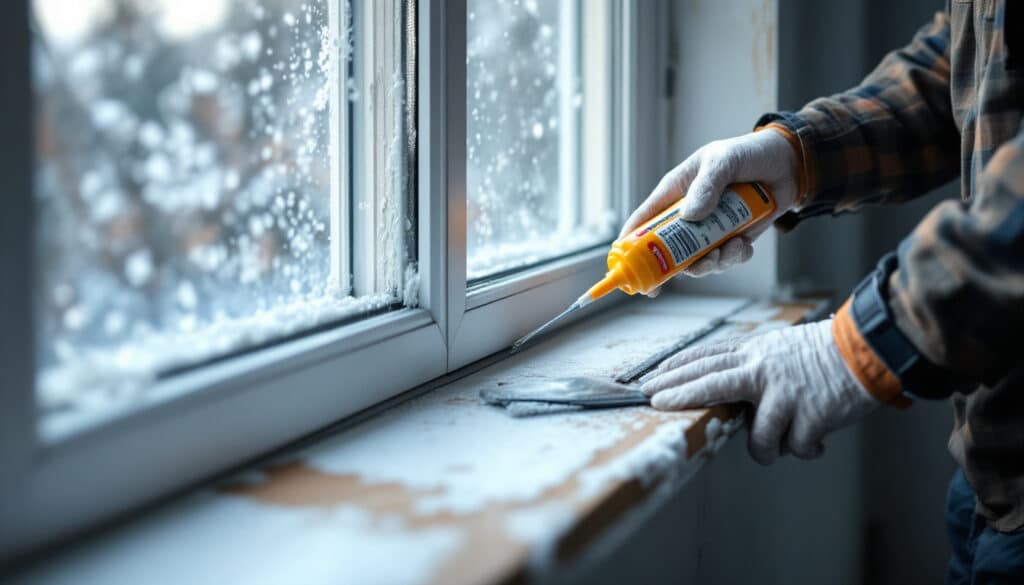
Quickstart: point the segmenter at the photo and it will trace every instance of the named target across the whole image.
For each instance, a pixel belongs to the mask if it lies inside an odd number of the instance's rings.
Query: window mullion
[[[560,200],[559,230],[567,234],[578,226],[582,215],[581,207],[582,201],[579,178],[581,160],[579,134],[580,127],[579,113],[574,102],[580,75],[579,29],[580,7],[577,0],[564,0],[560,2],[559,26],[559,126],[559,178]]]
[[[452,361],[451,352],[466,310],[467,272],[467,251],[466,126],[467,120],[466,113],[467,4],[466,0],[437,0],[443,4],[444,17],[443,30],[444,44],[445,90],[444,103],[446,124],[445,149],[445,189],[447,204],[447,290],[448,301],[446,337],[449,350],[449,365]]]
[[[352,268],[353,290],[356,295],[371,294],[376,291],[377,273],[377,264],[374,228],[377,224],[375,195],[380,185],[375,148],[375,139],[378,133],[378,121],[375,115],[379,86],[375,63],[378,32],[375,25],[375,2],[354,0],[351,9],[353,21],[359,23],[354,29],[355,57],[353,61],[355,90],[347,97],[352,102],[354,134],[353,145],[353,192],[350,199],[353,212],[352,239]]]
[[[402,169],[392,168],[407,161],[395,149],[404,153],[404,144],[395,138],[403,136],[404,117],[395,113],[404,95],[404,88],[399,85],[404,66],[402,62],[402,6],[397,2],[362,1],[353,6],[354,20],[360,23],[355,36],[359,47],[355,67],[356,92],[351,97],[355,114],[354,169],[353,218],[353,284],[357,295],[400,291],[405,256],[393,230],[405,230],[405,193],[401,193],[403,182],[397,178]],[[393,225],[395,216],[399,218],[398,225]]]
[[[614,105],[616,88],[611,81],[619,64],[618,52],[614,48],[614,37],[612,13],[616,8],[617,2],[587,2],[581,7],[582,33],[578,43],[581,52],[580,61],[582,93],[587,98],[576,112],[580,125],[577,135],[580,141],[581,155],[579,182],[581,189],[581,221],[584,226],[603,226],[608,219],[606,215],[608,209],[619,210],[618,202],[612,199],[612,186],[618,173],[615,163],[623,159],[614,157],[614,142],[611,137],[615,116]],[[615,189],[620,198],[626,197],[626,193]],[[627,216],[620,212],[619,217]]]
[[[350,104],[348,96],[351,56],[348,51],[351,44],[348,0],[333,0],[329,3],[330,37],[338,43],[337,51],[333,53],[330,75],[332,76],[331,92],[330,143],[332,173],[330,210],[331,230],[331,273],[332,283],[344,294],[352,293],[352,239],[350,230],[352,225],[352,183],[350,179],[350,167],[352,138],[350,124]]]
[[[616,146],[615,156],[620,160],[615,169],[619,172],[615,184],[622,194],[619,206],[621,216],[626,218],[633,207],[642,201],[640,190],[641,185],[637,177],[639,140],[633,126],[637,121],[636,105],[638,101],[636,70],[638,49],[636,45],[639,4],[636,0],[621,0],[617,5],[619,25],[615,28],[616,42],[615,58],[618,65],[615,69],[614,81],[616,106],[614,110],[616,117],[613,133],[613,142]]]
[[[418,266],[421,278],[420,305],[429,310],[434,320],[439,325],[443,336],[447,335],[448,300],[446,295],[448,284],[448,247],[447,232],[449,221],[447,214],[446,168],[447,104],[446,96],[447,78],[445,71],[446,21],[443,2],[432,0],[419,0],[417,8],[417,65],[418,69],[417,102],[417,194],[419,198],[418,217],[418,235],[419,243]]]
[[[378,172],[378,189],[374,195],[379,222],[392,223],[391,228],[402,233],[391,233],[385,241],[378,236],[389,232],[383,223],[374,227],[377,259],[377,291],[394,290],[401,296],[403,288],[404,270],[411,254],[404,247],[407,240],[403,235],[409,228],[407,198],[410,187],[405,180],[408,175],[405,166],[408,162],[405,138],[405,64],[403,60],[403,7],[400,1],[373,2],[376,22],[379,34],[374,47],[377,63],[375,113],[379,128],[375,140],[376,168]],[[381,263],[387,257],[391,262]]]

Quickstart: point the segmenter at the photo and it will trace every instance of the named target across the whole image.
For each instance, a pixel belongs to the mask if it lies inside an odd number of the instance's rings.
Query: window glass
[[[595,117],[586,115],[588,108],[599,107],[606,113],[607,87],[586,83],[588,53],[597,52],[599,67],[607,68],[607,36],[601,31],[588,43],[587,12],[606,8],[607,2],[570,0],[469,0],[467,18],[467,270],[470,281],[572,253],[612,239],[616,221],[609,196],[584,193],[585,142],[604,139],[608,133],[585,127]],[[607,186],[608,164],[585,170]],[[596,120],[597,125],[607,125],[607,115]]]
[[[339,64],[348,61],[350,38],[339,33],[338,7],[323,0],[33,0],[33,68],[36,111],[37,340],[38,398],[44,412],[99,406],[137,396],[153,379],[213,358],[392,304],[401,283],[354,298],[346,289],[343,256],[350,247],[351,224],[333,226],[342,216],[331,204],[348,180],[335,174],[340,149],[348,149],[348,133],[331,132],[331,117],[344,115],[359,98],[355,87],[339,89]],[[386,211],[378,220],[397,223]]]

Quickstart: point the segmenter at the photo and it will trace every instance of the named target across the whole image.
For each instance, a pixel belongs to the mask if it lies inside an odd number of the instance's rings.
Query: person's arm
[[[916,196],[954,177],[959,171],[959,135],[951,111],[949,54],[950,32],[948,15],[940,12],[904,49],[891,53],[859,86],[843,94],[816,100],[797,113],[766,114],[755,127],[774,131],[752,133],[706,145],[668,172],[621,228],[624,235],[685,196],[688,201],[679,216],[690,221],[702,220],[716,207],[725,187],[733,182],[762,181],[779,204],[774,224],[785,231],[809,216],[850,210],[867,201],[891,202]],[[766,222],[733,238],[683,272],[692,277],[721,272],[752,257],[752,242],[771,222]]]
[[[1024,325],[1024,128],[1016,137],[999,148],[979,176],[971,204],[949,201],[935,207],[889,259],[882,263],[875,278],[861,285],[835,318],[834,330],[841,354],[867,390],[878,399],[890,403],[903,391],[924,398],[943,398],[957,391],[969,392],[980,383],[993,383],[1022,361],[1019,333]]]
[[[656,408],[681,409],[723,402],[746,401],[756,406],[749,437],[749,449],[756,460],[768,464],[787,448],[798,456],[809,458],[821,454],[823,435],[866,415],[881,402],[898,406],[910,397],[940,399],[957,391],[970,392],[980,383],[995,383],[1021,364],[1019,333],[1024,329],[1024,134],[1022,130],[1014,139],[1000,147],[980,175],[972,203],[946,202],[937,206],[891,256],[854,293],[832,319],[768,332],[763,335],[690,348],[665,361],[642,386]]]
[[[812,101],[799,112],[767,114],[757,124],[785,128],[801,159],[800,183],[802,190],[794,211],[781,218],[777,225],[785,229],[808,217],[851,210],[867,202],[885,203],[902,201],[924,193],[954,178],[960,171],[960,136],[953,118],[950,91],[950,25],[947,12],[939,12],[931,23],[919,30],[910,44],[887,55],[874,71],[856,87],[844,93]]]

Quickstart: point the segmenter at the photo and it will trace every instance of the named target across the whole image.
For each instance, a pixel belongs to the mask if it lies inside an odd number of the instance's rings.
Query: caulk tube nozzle
[[[583,294],[570,306],[557,316],[521,338],[513,344],[511,353],[517,353],[526,343],[552,327],[569,315],[591,304],[598,299],[617,289],[617,272],[613,271]]]
[[[582,295],[574,302],[572,306],[582,308],[587,306],[593,303],[596,299],[587,292]]]
[[[618,289],[621,281],[624,280],[620,267],[616,266],[607,272],[605,277],[592,286],[588,291],[576,301],[584,306],[591,303],[596,300],[605,296]]]
[[[534,338],[550,328],[570,314],[582,308],[578,300],[555,317],[521,338],[514,343],[512,347],[511,353],[516,353],[527,343]]]

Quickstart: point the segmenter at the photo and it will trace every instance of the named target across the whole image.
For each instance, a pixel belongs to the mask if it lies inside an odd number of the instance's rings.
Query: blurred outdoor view
[[[373,4],[329,0],[32,0],[37,265],[36,302],[37,397],[44,413],[103,408],[133,398],[158,376],[388,304],[403,296],[401,277],[375,293],[354,299],[345,288],[349,275],[331,274],[331,118],[361,99],[356,84],[338,81],[338,63],[351,58],[351,38],[330,25],[330,14]],[[615,227],[612,212],[580,214],[580,115],[586,104],[579,63],[580,0],[468,0],[467,92],[468,270],[470,280],[517,268],[607,241]],[[390,239],[403,207],[376,194],[353,194],[353,208],[378,205],[379,236]],[[398,252],[385,253],[382,262],[404,268]]]
[[[330,282],[330,140],[331,92],[337,60],[348,56],[348,43],[329,27],[327,0],[33,0],[33,68],[36,111],[37,335],[38,397],[44,412],[121,401],[160,372],[206,359],[388,302],[389,294],[355,300]]]
[[[585,102],[580,61],[581,11],[589,0],[467,0],[467,267],[470,280],[565,255],[610,239],[616,219],[611,210],[592,210],[588,216],[601,218],[595,222],[583,222],[579,207],[587,201],[580,192],[580,172],[607,173],[607,169],[582,169],[579,124]]]

